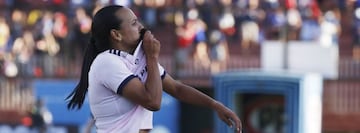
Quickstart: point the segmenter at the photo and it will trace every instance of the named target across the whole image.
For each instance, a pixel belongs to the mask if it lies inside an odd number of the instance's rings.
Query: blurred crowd
[[[353,39],[351,43],[357,46],[360,42],[360,10],[356,7],[360,7],[360,0],[132,0],[28,0],[0,0],[0,48],[1,76],[11,77],[22,76],[31,76],[40,77],[47,74],[63,74],[65,68],[60,68],[59,59],[65,60],[67,66],[75,66],[80,61],[90,35],[91,19],[94,13],[100,8],[109,4],[118,4],[131,8],[139,17],[147,28],[159,30],[166,26],[170,26],[175,29],[175,33],[168,33],[169,36],[175,36],[177,66],[181,68],[189,57],[194,60],[198,67],[208,67],[213,73],[226,69],[226,62],[229,58],[230,44],[239,44],[244,52],[253,46],[259,45],[266,40],[286,40],[317,41],[321,46],[339,45],[339,38],[342,31],[341,20],[342,15],[346,13],[352,30]]]

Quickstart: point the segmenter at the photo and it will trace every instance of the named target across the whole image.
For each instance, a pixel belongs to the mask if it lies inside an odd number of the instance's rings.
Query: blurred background
[[[320,132],[329,133],[356,133],[360,131],[360,67],[360,0],[132,0],[0,0],[0,133],[7,133],[47,132],[54,133],[70,133],[85,132],[91,121],[91,117],[88,104],[78,111],[67,111],[65,98],[71,91],[78,81],[84,50],[89,41],[91,22],[92,17],[97,10],[104,6],[111,4],[123,5],[132,9],[146,27],[150,29],[161,42],[161,51],[160,62],[169,74],[180,81],[195,87],[209,96],[216,98],[216,90],[213,77],[224,72],[241,71],[246,72],[251,71],[266,72],[273,74],[281,74],[285,71],[301,75],[312,73],[319,74],[322,78],[321,82],[317,82],[322,90],[314,92],[321,98],[320,110]],[[269,133],[290,132],[281,128],[287,126],[292,127],[286,122],[298,120],[285,120],[283,113],[289,103],[287,98],[283,95],[271,95],[263,94],[259,92],[241,96],[245,102],[229,106],[236,111],[243,121],[245,133]],[[155,126],[154,133],[214,133],[217,125],[214,113],[207,108],[199,107],[179,102],[168,95],[164,94],[162,110],[155,113]],[[311,89],[308,93],[312,94]]]

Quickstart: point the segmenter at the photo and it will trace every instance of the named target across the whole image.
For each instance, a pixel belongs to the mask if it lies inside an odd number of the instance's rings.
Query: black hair
[[[120,25],[123,21],[115,15],[118,10],[123,8],[123,6],[117,5],[111,5],[103,8],[98,11],[94,16],[92,21],[91,29],[91,33],[90,44],[87,46],[84,57],[81,71],[80,80],[70,95],[66,97],[66,100],[70,100],[67,105],[67,109],[74,109],[76,106],[79,110],[82,106],[87,92],[88,84],[88,74],[91,65],[96,56],[100,53],[111,48],[110,39],[110,31],[113,29],[120,29]]]

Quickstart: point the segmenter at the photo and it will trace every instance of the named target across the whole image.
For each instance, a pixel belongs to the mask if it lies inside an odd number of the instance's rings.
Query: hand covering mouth
[[[138,45],[142,39],[143,40],[145,32],[149,29],[144,28],[140,30],[140,36],[138,40]]]

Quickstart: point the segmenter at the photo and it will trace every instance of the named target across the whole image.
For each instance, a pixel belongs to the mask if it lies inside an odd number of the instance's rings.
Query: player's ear
[[[120,41],[122,40],[122,36],[120,32],[118,30],[112,29],[110,32],[110,36],[114,39]]]

